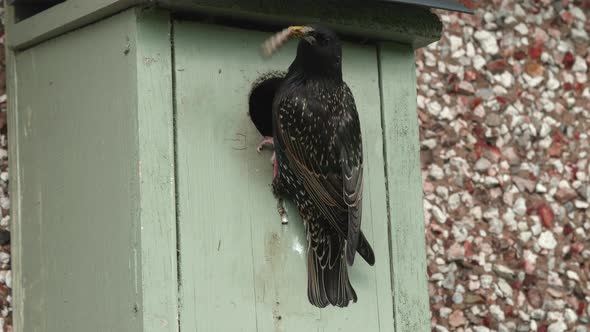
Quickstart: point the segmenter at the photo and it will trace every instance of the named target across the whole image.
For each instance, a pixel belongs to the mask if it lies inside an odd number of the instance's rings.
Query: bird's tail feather
[[[335,234],[327,234],[320,229],[310,241],[310,247],[308,251],[308,297],[311,304],[321,308],[325,307],[329,304],[340,307],[347,307],[350,301],[357,302],[357,296],[350,282],[347,269],[347,262],[345,258],[346,248],[345,241]]]
[[[371,246],[365,237],[362,231],[361,231],[359,235],[359,240],[358,242],[357,251],[369,265],[373,266],[375,262],[375,256],[373,250]]]

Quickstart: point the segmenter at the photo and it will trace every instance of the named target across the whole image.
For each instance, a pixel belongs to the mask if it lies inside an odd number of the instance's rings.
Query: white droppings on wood
[[[300,242],[298,237],[296,236],[294,240],[293,241],[292,249],[296,252],[301,256],[303,256],[304,247],[303,246]]]

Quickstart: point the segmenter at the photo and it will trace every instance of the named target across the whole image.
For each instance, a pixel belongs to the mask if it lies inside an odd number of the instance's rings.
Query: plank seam
[[[390,282],[392,302],[393,311],[392,314],[395,327],[396,319],[395,315],[396,311],[396,303],[394,297],[394,282],[395,276],[393,264],[393,257],[390,256],[393,251],[393,246],[391,234],[392,234],[390,197],[388,162],[389,161],[387,151],[387,129],[385,117],[384,88],[383,84],[382,51],[382,44],[378,44],[377,47],[378,79],[381,109],[381,125],[383,148],[383,161],[385,180],[385,191],[387,223],[388,235],[387,233],[389,251],[388,256],[389,256],[390,278]]]
[[[180,246],[181,242],[180,221],[179,213],[178,170],[178,152],[177,117],[177,112],[176,63],[174,37],[174,18],[171,14],[169,17],[169,36],[171,56],[171,67],[172,89],[172,108],[173,144],[173,158],[175,205],[176,246],[177,266],[177,289],[178,293],[177,298],[177,331],[181,332],[182,285],[181,256]]]

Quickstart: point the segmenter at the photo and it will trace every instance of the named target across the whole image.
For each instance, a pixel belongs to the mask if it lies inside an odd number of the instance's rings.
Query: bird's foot
[[[281,198],[280,197],[277,201],[277,206],[278,212],[281,218],[281,223],[283,224],[287,224],[288,222],[288,215],[284,204],[284,200]]]
[[[262,140],[257,146],[257,152],[259,152],[259,153],[263,150],[265,146],[269,145],[273,147],[274,147],[274,141],[272,136],[265,136]]]

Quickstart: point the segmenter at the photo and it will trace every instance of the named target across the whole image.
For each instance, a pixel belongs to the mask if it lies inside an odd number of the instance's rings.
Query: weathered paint
[[[290,43],[268,62],[259,55],[259,45],[269,34],[177,21],[174,29],[177,117],[178,210],[180,242],[181,308],[181,331],[393,331],[393,318],[384,177],[377,58],[376,47],[346,44],[344,52],[344,76],[356,97],[362,124],[367,165],[365,169],[365,212],[362,227],[376,251],[377,265],[372,268],[359,258],[352,269],[351,278],[359,297],[359,302],[345,309],[330,308],[321,310],[310,305],[307,298],[307,272],[305,254],[306,243],[301,220],[293,206],[289,206],[290,223],[282,225],[276,209],[276,202],[270,190],[271,174],[270,153],[258,154],[255,148],[261,138],[247,115],[247,99],[251,83],[268,71],[285,69],[293,59],[295,43]]]
[[[10,48],[22,49],[77,28],[102,19],[134,5],[151,6],[158,6],[185,14],[195,14],[244,20],[261,24],[286,25],[296,23],[322,22],[343,33],[365,38],[396,41],[410,44],[418,48],[440,39],[441,24],[436,15],[427,8],[391,3],[372,1],[369,6],[366,1],[340,2],[335,7],[333,2],[308,0],[290,1],[269,0],[265,1],[219,0],[68,0],[15,24],[15,28],[7,41]]]
[[[169,13],[161,11],[136,9],[136,77],[137,106],[135,110],[138,123],[137,128],[139,156],[137,167],[139,179],[140,219],[142,304],[140,310],[143,315],[143,332],[176,332],[178,328],[178,313],[176,233],[174,161],[173,101],[171,31],[171,23]]]
[[[385,140],[385,161],[387,176],[391,245],[392,281],[396,332],[430,331],[430,313],[427,286],[425,238],[423,215],[419,144],[418,122],[416,110],[416,83],[414,53],[410,46],[386,43],[379,46],[380,77],[382,104],[383,133]]]
[[[11,167],[12,221],[15,282],[15,326],[20,331],[176,331],[177,318],[172,127],[172,95],[167,17],[155,15],[138,16],[134,9],[72,33],[59,37],[17,54],[10,53],[11,71],[10,79]],[[155,59],[148,65],[143,59],[148,57]]]

